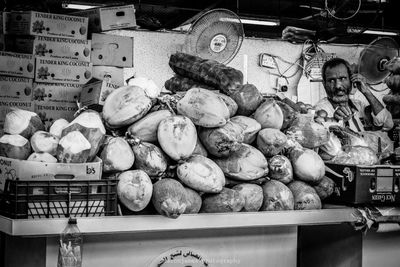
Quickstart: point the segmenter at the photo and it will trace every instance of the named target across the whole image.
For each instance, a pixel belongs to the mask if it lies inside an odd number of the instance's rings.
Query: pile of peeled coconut
[[[18,109],[15,109],[6,114],[3,131],[4,135],[0,137],[0,156],[22,160],[35,161],[53,163],[81,163],[93,161],[105,137],[106,132],[99,113],[89,110],[82,113],[71,122],[64,119],[57,119],[45,132],[45,127],[39,116],[35,113],[30,111]]]
[[[208,89],[194,88],[187,90],[183,96],[177,97],[173,109],[171,102],[163,109],[159,90],[152,81],[143,82],[138,86],[134,84],[114,89],[106,99],[101,113],[91,110],[84,110],[70,122],[63,119],[55,120],[47,131],[38,115],[33,112],[16,109],[5,115],[4,134],[0,139],[0,156],[23,160],[59,163],[83,163],[92,161],[96,156],[102,159],[103,179],[110,177],[119,179],[117,189],[118,199],[126,214],[139,214],[156,212],[170,218],[177,218],[180,214],[252,211],[267,211],[305,209],[321,209],[321,200],[333,193],[333,181],[325,176],[325,164],[313,149],[327,140],[329,133],[324,127],[312,121],[295,118],[287,106],[273,99],[266,99],[254,93],[255,86],[244,85],[234,98]],[[156,109],[156,102],[161,107]]]

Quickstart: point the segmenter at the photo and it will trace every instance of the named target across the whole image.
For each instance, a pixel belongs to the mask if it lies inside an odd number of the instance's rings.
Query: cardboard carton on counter
[[[95,65],[100,65],[122,67],[133,67],[133,37],[120,36],[116,35],[104,34],[100,34],[92,33],[92,45],[91,62]]]
[[[32,99],[33,79],[25,78],[21,77],[5,76],[0,76],[0,99],[5,99],[21,101],[31,101]]]
[[[34,105],[32,101],[31,100],[25,101],[16,100],[5,98],[0,98],[0,125],[3,125],[7,113],[11,111],[14,108],[16,108],[30,111],[34,111]]]
[[[34,111],[40,117],[44,124],[46,129],[48,129],[54,121],[60,118],[63,118],[70,122],[74,119],[74,116],[78,109],[77,103],[60,102],[38,101],[34,101]]]
[[[14,35],[12,36],[8,35],[5,39],[5,50],[20,53],[25,53],[32,54],[36,57],[45,57],[61,59],[69,59],[90,62],[91,40],[85,40],[69,38],[41,36],[20,36]]]
[[[82,89],[82,84],[71,84],[61,83],[57,84],[45,83],[33,83],[33,94],[32,99],[36,102],[42,102],[65,103],[76,103],[79,99]]]
[[[93,78],[106,81],[116,85],[123,86],[124,84],[124,69],[122,68],[111,66],[93,66],[92,70],[93,72]]]
[[[6,179],[35,180],[58,180],[65,179],[72,180],[70,179],[83,180],[97,180],[101,179],[102,169],[102,163],[101,159],[97,157],[93,162],[81,163],[48,163],[13,159],[0,156],[0,191],[3,191],[5,182]]]
[[[27,54],[8,52],[0,51],[0,75],[1,75],[30,78],[34,78],[35,61],[32,54]]]
[[[137,27],[136,21],[134,5],[125,5],[123,6],[118,6],[102,7],[79,11],[72,13],[77,16],[88,17],[89,19],[89,32],[93,33],[97,33],[117,29]]]
[[[345,204],[360,205],[364,204],[385,205],[400,205],[400,165],[376,165],[370,166],[354,165],[338,164],[325,162],[326,170],[326,176],[332,179],[335,183],[335,191],[329,199],[330,202]]]
[[[120,86],[114,84],[104,80],[93,79],[82,87],[82,91],[80,95],[80,99],[79,101],[81,105],[87,107],[92,108],[98,111],[101,111],[104,104],[105,100],[110,93],[116,89],[120,87]]]
[[[4,28],[5,34],[18,35],[34,35],[54,37],[66,37],[87,40],[88,24],[88,18],[78,16],[74,16],[50,13],[46,13],[33,11],[13,11],[3,13],[4,17]]]
[[[56,59],[45,57],[37,57],[36,60],[35,78],[35,82],[50,83],[63,83],[84,84],[88,82],[92,77],[92,63],[82,61],[62,59]]]

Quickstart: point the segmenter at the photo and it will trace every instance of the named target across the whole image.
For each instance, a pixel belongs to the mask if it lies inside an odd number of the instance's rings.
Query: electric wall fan
[[[240,48],[244,38],[244,34],[243,25],[239,17],[233,12],[227,9],[213,9],[203,14],[191,25],[185,41],[185,52],[206,59],[212,59],[224,64],[229,63],[237,54]]]
[[[385,65],[392,59],[399,56],[399,47],[396,41],[389,37],[379,37],[370,43],[367,47],[363,49],[360,55],[358,62],[358,73],[362,74],[366,78],[368,83],[372,85],[379,84],[391,73],[386,69]]]

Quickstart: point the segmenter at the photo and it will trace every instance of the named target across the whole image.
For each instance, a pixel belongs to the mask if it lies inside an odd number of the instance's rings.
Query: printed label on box
[[[92,74],[92,63],[82,61],[45,58],[40,57],[36,59],[36,65],[35,80],[36,82],[51,83],[64,83],[85,84],[91,78]]]
[[[67,175],[72,177],[77,180],[97,180],[101,179],[102,165],[101,159],[97,157],[93,162],[68,164],[66,163],[46,163],[42,162],[13,159],[0,156],[0,191],[4,190],[4,184],[6,179],[10,179],[15,180],[15,179],[26,180],[48,180],[57,179],[57,175]]]
[[[123,68],[108,66],[93,66],[93,78],[100,80],[104,80],[116,85],[123,86],[124,84],[124,70]]]
[[[33,88],[33,100],[39,102],[49,102],[76,103],[79,99],[82,89],[82,85],[78,84],[60,84],[38,83],[34,83]]]
[[[120,87],[120,86],[111,83],[106,81],[95,81],[97,82],[89,83],[83,86],[82,91],[80,98],[80,102],[82,106],[84,106],[89,107],[93,105],[98,105],[103,106],[105,100],[110,93],[116,89]]]
[[[92,36],[92,49],[91,62],[95,65],[100,65],[122,67],[133,67],[133,38],[131,37],[113,35],[105,34],[97,34],[95,32]]]
[[[116,29],[137,27],[136,21],[134,5],[127,5],[125,6],[103,7],[94,9],[75,12],[73,14],[89,18],[89,30],[92,32],[99,32]]]
[[[34,106],[33,102],[29,101],[17,101],[19,100],[2,99],[1,97],[0,102],[0,124],[3,124],[7,113],[11,111],[14,108],[16,108],[30,111],[34,111]]]
[[[33,11],[27,11],[23,12],[7,12],[5,16],[5,34],[28,35],[32,35],[64,37],[87,40],[87,36],[88,18],[50,13],[45,13]]]
[[[38,57],[46,57],[68,59],[78,60],[83,61],[90,62],[91,40],[84,40],[68,38],[48,37],[41,36],[37,36],[34,41],[33,46],[33,54]]]
[[[0,51],[0,75],[4,75],[21,77],[32,78],[34,77],[34,65],[35,63],[33,55]]]
[[[0,98],[5,99],[17,100],[22,101],[28,101],[32,100],[32,91],[33,79],[26,78],[20,77],[4,76],[0,76]]]
[[[74,115],[78,109],[78,107],[76,103],[45,102],[41,101],[34,101],[34,110],[39,116],[45,125],[45,128],[48,129],[54,121],[58,119],[63,118],[70,122],[74,119]]]

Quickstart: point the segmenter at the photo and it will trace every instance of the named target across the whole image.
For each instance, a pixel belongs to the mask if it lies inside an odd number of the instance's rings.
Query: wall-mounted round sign
[[[175,247],[177,248],[172,248],[164,252],[153,260],[148,267],[188,267],[186,266],[195,267],[207,267],[211,266],[208,261],[204,253],[196,249],[189,247]]]

